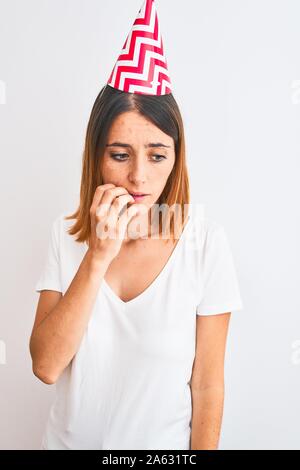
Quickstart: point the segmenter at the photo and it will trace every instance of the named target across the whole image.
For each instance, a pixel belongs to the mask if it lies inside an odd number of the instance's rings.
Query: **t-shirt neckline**
[[[190,224],[191,217],[189,213],[188,219],[176,244],[163,268],[149,286],[143,291],[131,300],[127,301],[123,301],[114,291],[103,277],[101,284],[104,289],[109,297],[116,301],[118,304],[124,308],[132,306],[138,302],[145,299],[153,290],[161,280],[167,273],[171,267],[183,241],[185,237],[188,230],[187,229]]]

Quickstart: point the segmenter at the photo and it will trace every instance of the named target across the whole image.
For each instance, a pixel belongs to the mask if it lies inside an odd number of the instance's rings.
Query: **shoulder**
[[[68,229],[75,223],[75,219],[67,219],[68,215],[66,211],[62,212],[61,212],[54,218],[53,223],[53,225],[57,231],[62,232],[67,232]]]
[[[195,231],[198,242],[205,245],[209,243],[209,241],[219,235],[221,236],[225,236],[225,229],[223,224],[219,221],[211,217],[206,216],[200,213],[194,212],[192,210],[191,215],[192,221],[191,219],[193,230]]]
[[[65,260],[81,260],[84,254],[88,248],[86,243],[80,242],[77,241],[77,234],[70,234],[71,229],[76,222],[75,218],[68,219],[70,212],[65,211],[58,214],[55,219],[53,223],[54,230],[60,252],[63,256]]]
[[[193,219],[194,234],[192,238],[193,243],[196,245],[196,249],[195,258],[197,258],[197,263],[202,265],[205,261],[207,265],[213,266],[217,263],[223,261],[223,264],[231,259],[231,244],[228,238],[225,226],[219,221],[211,217],[195,215]]]
[[[72,238],[72,237],[68,232],[69,228],[74,224],[75,220],[76,219],[67,219],[65,218],[69,215],[65,211],[57,214],[55,218],[52,221],[52,233],[56,239],[57,243],[60,245],[65,240]]]
[[[64,221],[65,213],[60,213],[56,215],[56,216],[52,221],[52,230],[55,234],[56,236],[60,236],[62,231],[64,227]]]

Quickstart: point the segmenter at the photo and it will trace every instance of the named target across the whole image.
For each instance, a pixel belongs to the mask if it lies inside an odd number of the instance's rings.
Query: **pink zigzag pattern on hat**
[[[120,55],[115,65],[108,81],[109,85],[120,90],[133,93],[160,95],[171,93],[171,82],[169,74],[162,41],[157,14],[153,0],[146,0],[143,5],[125,42]]]

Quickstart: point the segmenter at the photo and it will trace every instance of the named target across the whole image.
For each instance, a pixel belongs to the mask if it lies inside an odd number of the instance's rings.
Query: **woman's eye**
[[[119,159],[116,157],[124,157],[125,155],[125,158],[127,154],[112,154],[114,153],[111,154],[112,158],[116,159],[118,161],[123,161],[123,159]]]
[[[152,157],[157,157],[161,159],[159,160],[154,160],[155,162],[159,162],[163,160],[164,159],[166,159],[166,157],[162,155],[155,155]]]
[[[126,160],[124,159],[129,155],[125,153],[121,154],[112,153],[111,156],[111,157],[117,161],[123,161]],[[152,160],[156,163],[158,163],[165,159],[166,159],[166,157],[162,155],[153,155],[153,158],[159,158],[159,160]],[[121,157],[126,157],[124,158]]]

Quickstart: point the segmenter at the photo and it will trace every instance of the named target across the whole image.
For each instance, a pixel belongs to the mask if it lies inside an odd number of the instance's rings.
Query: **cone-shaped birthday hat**
[[[157,13],[154,0],[145,0],[143,5],[139,11],[137,17],[129,34],[128,35],[119,57],[113,69],[107,84],[114,88],[127,92],[132,93],[154,95],[163,95],[171,93],[171,82],[166,61]]]

